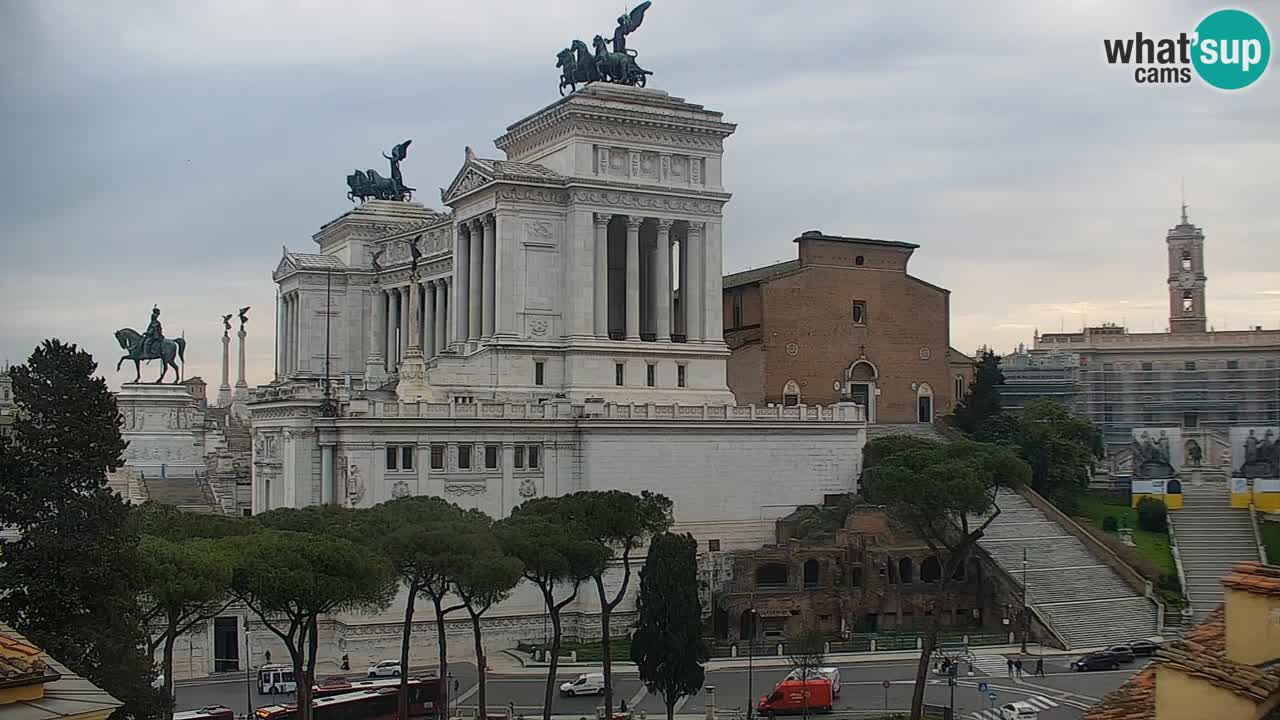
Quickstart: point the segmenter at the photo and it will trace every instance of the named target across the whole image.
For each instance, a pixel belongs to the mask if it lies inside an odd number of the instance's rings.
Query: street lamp
[[[753,669],[754,637],[756,633],[757,617],[757,612],[753,606],[746,611],[749,617],[748,626],[748,689],[747,720],[752,720],[755,703],[753,684]]]

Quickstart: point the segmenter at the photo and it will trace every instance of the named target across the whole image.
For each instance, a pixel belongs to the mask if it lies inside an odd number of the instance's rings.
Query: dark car
[[[1104,652],[1114,655],[1121,662],[1126,663],[1133,662],[1136,654],[1130,644],[1119,644],[1107,648]]]
[[[1160,646],[1158,643],[1148,640],[1137,640],[1129,644],[1135,656],[1152,656]]]
[[[1081,657],[1071,663],[1071,669],[1078,672],[1100,670],[1115,670],[1119,669],[1121,662],[1119,657],[1111,653],[1103,651],[1089,654]]]

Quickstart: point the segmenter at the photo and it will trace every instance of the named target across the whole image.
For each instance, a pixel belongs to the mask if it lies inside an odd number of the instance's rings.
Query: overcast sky
[[[1189,2],[736,2],[657,0],[631,41],[655,86],[720,111],[740,128],[725,147],[725,187],[734,194],[726,215],[723,270],[730,272],[794,257],[793,237],[807,229],[917,243],[911,273],[951,290],[953,345],[967,353],[983,343],[1004,351],[1042,331],[1122,320],[1137,332],[1162,331],[1167,323],[1164,235],[1178,221],[1179,183],[1185,177],[1191,219],[1206,231],[1210,323],[1219,329],[1280,325],[1280,67],[1248,90],[1226,94],[1201,85],[1141,86],[1127,69],[1105,65],[1102,38],[1187,32],[1216,4]],[[621,2],[601,2],[198,0],[180,2],[0,1],[0,302],[0,357],[20,363],[40,339],[55,335],[91,350],[115,385],[115,328],[144,329],[153,303],[162,306],[166,334],[189,339],[188,372],[218,384],[220,315],[250,304],[249,382],[267,382],[273,365],[274,270],[283,246],[310,253],[315,229],[348,208],[343,180],[353,167],[384,167],[380,153],[406,137],[415,139],[403,172],[430,205],[454,176],[467,144],[494,158],[493,140],[512,122],[558,98],[555,53],[575,38],[610,33]],[[1280,3],[1240,2],[1269,26],[1274,44],[1280,25]]]

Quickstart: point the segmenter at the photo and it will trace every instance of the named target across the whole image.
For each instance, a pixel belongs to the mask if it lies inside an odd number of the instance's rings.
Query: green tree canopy
[[[495,530],[505,552],[519,560],[523,566],[522,576],[537,587],[542,595],[553,630],[551,654],[544,694],[543,719],[550,720],[562,635],[561,610],[576,598],[580,584],[602,570],[608,561],[609,551],[572,521],[574,504],[570,501],[554,505],[564,498],[545,498],[517,507],[510,516],[495,524]]]
[[[1013,446],[1031,469],[1031,487],[1067,510],[1072,509],[1078,496],[1087,488],[1092,466],[1105,455],[1102,435],[1089,419],[1074,415],[1063,405],[1051,399],[1042,399],[1029,403],[1020,414],[1006,414],[988,423],[978,430],[977,438],[983,442],[1001,443]]]
[[[522,579],[523,565],[519,559],[506,553],[493,531],[491,519],[475,511],[470,511],[470,531],[464,539],[471,552],[455,578],[455,589],[471,618],[478,676],[478,717],[487,717],[487,661],[482,639],[481,618],[490,608],[506,599]]]
[[[320,616],[344,610],[375,611],[385,609],[394,597],[397,575],[385,560],[367,548],[344,538],[282,530],[266,529],[254,533],[219,540],[235,564],[230,588],[286,646],[290,654],[297,683],[299,720],[311,720],[311,695],[318,645],[317,623]]]
[[[694,694],[700,689],[705,678],[703,665],[710,655],[702,636],[702,610],[697,589],[697,545],[692,536],[666,533],[654,538],[640,574],[640,589],[638,597],[638,624],[631,643],[631,659],[637,664],[640,677],[650,692],[663,696],[668,720],[673,720],[675,704],[684,696]]]
[[[953,417],[953,424],[963,432],[972,435],[988,420],[1001,414],[1002,409],[998,386],[1004,385],[1004,377],[1000,367],[1000,357],[990,350],[985,350],[979,359],[974,378],[970,384],[967,392],[958,404]]]
[[[126,503],[107,487],[107,474],[123,464],[119,411],[91,356],[73,345],[49,339],[36,348],[26,363],[9,369],[18,412],[12,439],[0,442],[0,525],[16,530],[14,539],[0,540],[0,614],[37,645],[123,702],[121,717],[157,718],[164,704],[161,693],[150,686],[154,673],[138,599],[141,589],[137,533],[130,524]]]

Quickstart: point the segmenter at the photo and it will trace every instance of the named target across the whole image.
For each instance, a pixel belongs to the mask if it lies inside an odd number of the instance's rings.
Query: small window
[[[1192,260],[1189,251],[1184,250],[1181,256],[1181,269],[1184,271],[1190,271],[1192,268]]]
[[[646,385],[649,387],[654,387],[655,385],[656,365],[651,363],[646,365]]]
[[[964,379],[962,375],[955,375],[955,399],[958,403],[963,397],[965,387],[964,383]]]
[[[740,290],[735,290],[732,297],[732,310],[731,327],[736,328],[742,327],[743,323],[743,307],[742,294]]]
[[[410,471],[414,468],[413,458],[414,452],[414,447],[410,446],[405,446],[401,448],[401,470]]]
[[[855,266],[863,266],[865,261],[864,256],[860,255],[855,257]]]
[[[243,508],[242,511],[242,516],[245,517],[249,517],[253,514],[250,508]]]
[[[1194,413],[1186,413],[1183,417],[1183,424],[1184,428],[1198,428],[1198,415]]]
[[[458,469],[471,469],[472,465],[472,447],[468,445],[458,445]]]
[[[486,445],[484,451],[484,460],[486,469],[496,469],[498,466],[498,453],[499,447],[496,445]]]
[[[1153,370],[1153,364],[1150,362],[1141,362],[1141,368],[1143,372],[1149,372]]]
[[[1239,361],[1235,360],[1227,360],[1227,369],[1234,370],[1239,369]]]
[[[866,324],[866,311],[867,309],[865,301],[855,301],[852,305],[852,322],[856,325],[862,325]]]
[[[686,387],[686,366],[682,364],[677,366],[677,386],[681,388]]]
[[[394,447],[388,447],[386,450],[386,470],[393,471],[398,469],[398,457],[399,455],[398,448]]]
[[[1196,371],[1196,361],[1186,361],[1184,364],[1184,370],[1189,371]]]
[[[462,395],[454,396],[453,400],[455,404],[474,404],[475,400],[475,396]]]
[[[615,363],[615,386],[624,386],[624,363]]]
[[[540,386],[544,385],[544,361],[535,361],[535,368],[534,379],[535,385]]]
[[[1184,291],[1182,297],[1182,312],[1185,314],[1191,314],[1194,310],[1194,301],[1192,293],[1189,291]]]
[[[719,539],[712,539],[708,541],[708,552],[719,552],[721,548],[721,544]]]
[[[540,446],[536,445],[530,445],[527,452],[528,464],[528,469],[538,469],[540,460]]]
[[[524,464],[525,454],[524,456],[525,447],[521,445],[516,445],[514,448],[513,464],[516,469],[524,469]]]
[[[431,445],[430,466],[432,470],[443,470],[445,466],[445,445]]]

